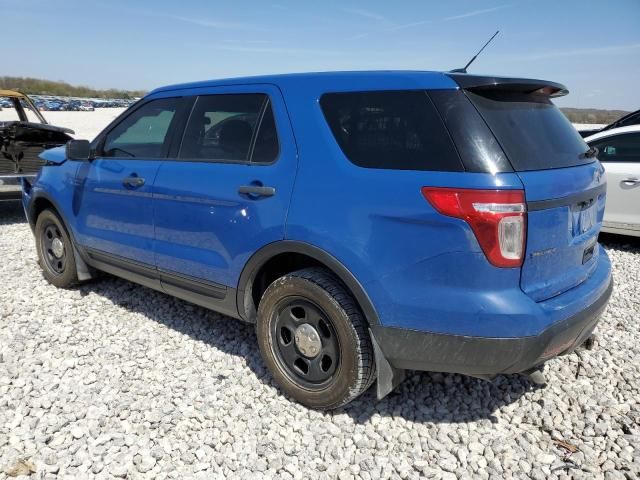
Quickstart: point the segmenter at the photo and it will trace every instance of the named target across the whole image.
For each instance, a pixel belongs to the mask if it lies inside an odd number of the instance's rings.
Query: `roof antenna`
[[[492,40],[498,35],[500,31],[498,29],[493,35],[471,59],[463,68],[455,69],[451,70],[450,73],[467,73],[467,69],[476,59],[479,55]]]

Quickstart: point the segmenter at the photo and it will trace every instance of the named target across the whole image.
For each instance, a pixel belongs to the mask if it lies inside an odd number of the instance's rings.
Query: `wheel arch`
[[[311,266],[320,266],[326,268],[339,278],[356,301],[369,325],[379,325],[379,318],[374,306],[364,288],[351,271],[332,255],[325,251],[307,242],[284,240],[268,244],[259,250],[249,259],[241,273],[236,294],[237,309],[241,318],[248,322],[255,323],[259,297],[255,289],[261,290],[260,295],[268,285],[257,285],[261,279],[274,280],[280,276],[294,270]],[[295,268],[286,268],[290,264],[294,264]],[[291,261],[281,263],[286,259]]]
[[[57,215],[62,223],[70,238],[73,246],[75,260],[78,280],[83,281],[88,280],[94,277],[94,273],[85,261],[83,257],[80,253],[72,230],[63,215],[62,210],[55,201],[46,192],[38,192],[31,200],[28,205],[27,219],[35,235],[35,227],[39,214],[43,211],[48,208],[52,209]]]
[[[41,212],[48,208],[50,208],[54,210],[62,220],[68,231],[68,227],[64,221],[61,216],[60,211],[55,202],[47,195],[43,193],[39,193],[30,200],[28,207],[28,215],[27,217],[32,230],[34,229],[36,224],[37,218]]]

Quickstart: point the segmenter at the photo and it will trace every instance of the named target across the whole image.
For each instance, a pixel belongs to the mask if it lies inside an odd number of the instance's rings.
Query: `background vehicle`
[[[61,145],[72,139],[73,130],[49,125],[28,96],[16,91],[0,90],[0,98],[4,99],[5,105],[9,104],[12,108],[5,108],[0,114],[0,200],[19,200],[21,195],[21,177],[34,177],[44,163],[38,156],[43,150]]]
[[[602,128],[598,129],[587,129],[578,131],[583,138],[589,137],[597,133],[619,128],[622,127],[636,125],[640,124],[640,110],[636,110],[638,111],[633,112]]]
[[[601,231],[636,236],[640,236],[640,124],[615,128],[607,128],[596,134],[586,138],[587,144],[599,149],[598,158],[603,164],[606,172],[608,185],[608,199]],[[640,112],[636,112],[636,117],[640,121]]]
[[[352,400],[377,380],[378,396],[386,395],[403,377],[405,369],[454,372],[488,378],[500,373],[527,373],[548,359],[571,351],[591,334],[612,291],[611,266],[605,251],[597,243],[606,196],[602,166],[550,98],[567,92],[564,86],[552,82],[432,72],[340,72],[273,76],[196,83],[157,89],[115,120],[91,143],[77,140],[42,154],[48,163],[35,183],[25,182],[23,204],[34,232],[44,275],[53,284],[63,288],[90,277],[92,268],[112,273],[256,325],[259,346],[265,363],[286,394],[314,408],[335,408]]]

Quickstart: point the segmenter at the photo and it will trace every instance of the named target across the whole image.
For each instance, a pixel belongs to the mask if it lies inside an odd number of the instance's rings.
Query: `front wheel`
[[[45,278],[48,282],[60,288],[68,288],[77,284],[78,280],[73,247],[70,237],[58,215],[51,210],[47,209],[41,212],[36,221],[35,235],[38,258]]]
[[[287,394],[308,407],[319,409],[331,409],[345,405],[365,391],[372,384],[375,377],[375,364],[372,346],[365,321],[356,303],[339,280],[324,268],[309,268],[287,274],[274,281],[265,291],[258,307],[257,336],[262,357],[277,382]]]

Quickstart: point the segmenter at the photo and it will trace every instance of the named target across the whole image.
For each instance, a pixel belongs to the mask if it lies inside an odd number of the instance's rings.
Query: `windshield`
[[[521,94],[510,94],[494,92],[480,94],[467,91],[467,95],[485,120],[505,152],[515,171],[540,170],[575,166],[593,162],[595,158],[588,158],[583,155],[589,148],[579,134],[560,110],[546,97]]]

